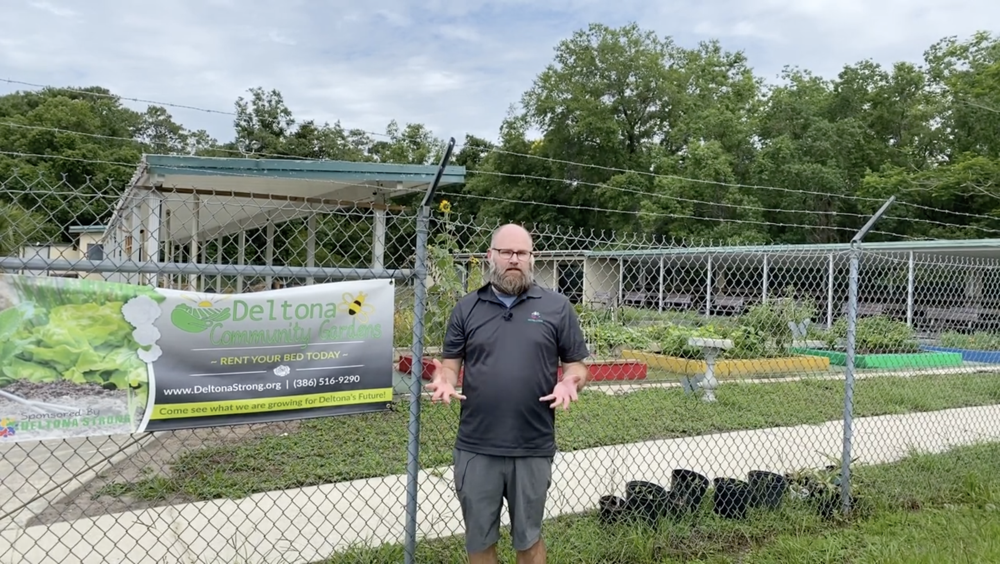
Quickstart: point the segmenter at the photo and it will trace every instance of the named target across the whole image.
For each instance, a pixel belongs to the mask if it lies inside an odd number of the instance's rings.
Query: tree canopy
[[[928,47],[920,65],[901,62],[886,67],[868,59],[846,65],[836,77],[819,77],[805,69],[787,68],[775,85],[756,75],[746,55],[711,39],[688,47],[632,23],[618,28],[594,23],[558,43],[550,62],[499,126],[496,142],[466,134],[453,161],[468,168],[468,181],[450,201],[455,211],[481,219],[648,235],[733,241],[801,243],[846,241],[890,195],[898,201],[877,229],[910,238],[991,237],[1000,230],[1000,38],[983,31],[965,39],[946,37]],[[117,95],[101,87],[63,88],[15,92],[0,99],[0,233],[15,232],[17,225],[57,233],[56,227],[104,222],[143,153],[431,164],[439,160],[444,143],[422,124],[391,122],[380,135],[341,125],[296,119],[279,91],[255,87],[234,102],[232,140],[221,142],[177,122],[166,108],[152,105],[142,112],[127,108]],[[60,200],[59,185],[96,197]],[[41,178],[46,189],[18,189],[8,179],[21,179],[25,186]],[[50,218],[37,215],[42,210],[57,210]]]

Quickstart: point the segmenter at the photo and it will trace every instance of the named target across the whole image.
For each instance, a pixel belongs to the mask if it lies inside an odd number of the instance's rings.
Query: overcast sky
[[[466,132],[496,140],[500,121],[553,56],[555,44],[593,21],[615,26],[635,21],[686,46],[717,37],[728,50],[744,50],[759,75],[773,81],[784,65],[801,66],[831,78],[845,65],[868,57],[886,65],[899,60],[919,62],[926,47],[949,34],[964,37],[1000,20],[1000,2],[987,0],[711,0],[669,3],[646,0],[368,0],[361,2],[335,0],[1,0],[0,27],[0,94],[31,87],[7,83],[3,79],[58,86],[104,86],[123,96],[232,112],[234,100],[252,86],[279,89],[297,118],[311,118],[382,133],[389,120],[426,123],[439,137],[454,136],[460,143]],[[191,129],[203,128],[220,140],[232,139],[232,116],[169,107],[176,119]]]

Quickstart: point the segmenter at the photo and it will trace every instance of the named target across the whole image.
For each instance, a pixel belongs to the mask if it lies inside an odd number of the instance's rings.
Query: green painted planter
[[[923,352],[908,354],[879,354],[855,355],[855,364],[856,368],[894,370],[907,369],[957,367],[962,366],[963,360],[961,353],[945,352]],[[831,365],[840,366],[846,366],[846,353],[837,351],[815,349],[797,348],[792,350],[799,354],[825,357],[829,359]]]

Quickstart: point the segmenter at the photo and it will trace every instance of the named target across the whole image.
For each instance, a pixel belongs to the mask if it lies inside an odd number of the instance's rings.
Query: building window
[[[97,261],[104,260],[104,254],[103,245],[99,244],[89,244],[87,247],[87,259],[93,261]]]

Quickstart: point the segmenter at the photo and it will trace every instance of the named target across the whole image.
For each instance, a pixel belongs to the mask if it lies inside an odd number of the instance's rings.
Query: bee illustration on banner
[[[362,323],[369,323],[369,316],[375,312],[375,307],[365,301],[367,296],[364,292],[360,292],[355,296],[350,293],[345,292],[339,305],[338,310],[344,312],[360,321]]]

